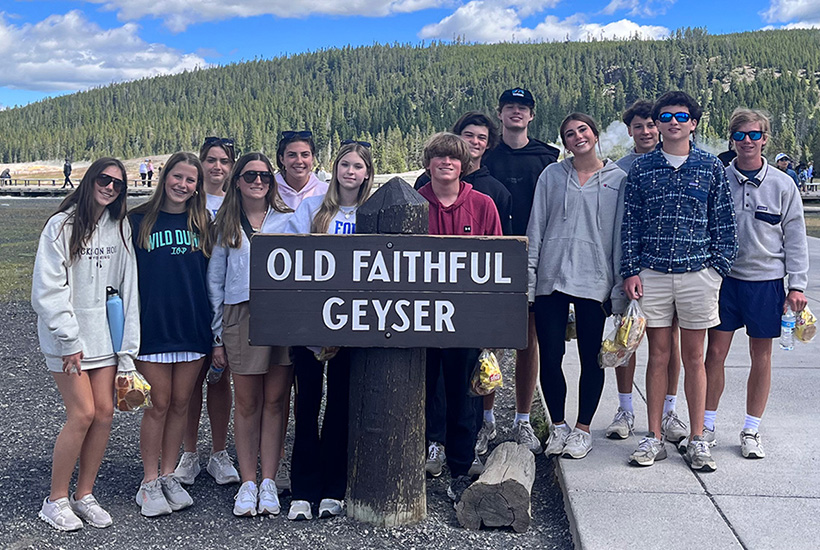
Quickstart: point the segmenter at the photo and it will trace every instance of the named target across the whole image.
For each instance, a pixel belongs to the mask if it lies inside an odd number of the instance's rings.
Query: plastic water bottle
[[[781,318],[781,325],[780,348],[784,350],[793,350],[794,346],[794,332],[796,316],[787,303],[786,311]]]
[[[106,288],[107,296],[106,305],[109,328],[114,352],[121,351],[124,327],[124,316],[123,303],[121,298],[118,294],[117,290],[110,286]]]
[[[214,384],[218,382],[221,378],[224,372],[224,368],[220,368],[213,364],[211,364],[209,368],[207,373],[206,378],[208,384]]]

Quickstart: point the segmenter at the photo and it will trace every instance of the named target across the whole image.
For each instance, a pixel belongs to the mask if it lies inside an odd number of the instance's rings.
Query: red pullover
[[[471,184],[462,181],[456,201],[450,206],[443,206],[436,196],[432,188],[432,183],[425,184],[418,192],[429,202],[429,235],[488,235],[499,236],[503,235],[499,216],[495,205],[490,197],[474,190]]]

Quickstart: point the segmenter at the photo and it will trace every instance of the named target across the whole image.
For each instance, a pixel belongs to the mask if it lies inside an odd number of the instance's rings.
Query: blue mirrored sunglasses
[[[748,136],[751,141],[757,141],[763,138],[763,131],[750,131],[748,132],[736,131],[732,133],[731,138],[735,141],[740,142],[744,140]]]
[[[664,112],[659,115],[658,120],[663,123],[667,123],[671,121],[673,116],[677,122],[681,123],[685,123],[689,121],[691,117],[690,113],[682,112],[672,113],[668,112]]]

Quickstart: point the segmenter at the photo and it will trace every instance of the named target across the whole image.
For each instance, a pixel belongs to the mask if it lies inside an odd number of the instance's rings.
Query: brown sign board
[[[527,241],[521,237],[474,237],[407,235],[255,235],[251,244],[250,293],[250,340],[253,345],[301,345],[400,348],[427,347],[469,347],[524,348],[527,344]]]

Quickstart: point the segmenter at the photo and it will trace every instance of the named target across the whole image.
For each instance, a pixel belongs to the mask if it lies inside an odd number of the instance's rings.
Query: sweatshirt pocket
[[[596,283],[602,280],[605,276],[601,254],[595,243],[566,238],[548,239],[544,244],[539,262],[538,278],[581,285]],[[539,280],[537,284],[543,283]]]
[[[760,220],[767,223],[772,225],[776,225],[780,223],[782,218],[781,214],[774,214],[766,212],[758,211],[755,214],[755,219]]]
[[[75,309],[75,313],[79,328],[79,338],[81,342],[84,358],[89,359],[107,357],[114,354],[113,344],[111,339],[106,310],[104,306],[101,308],[91,308]]]

